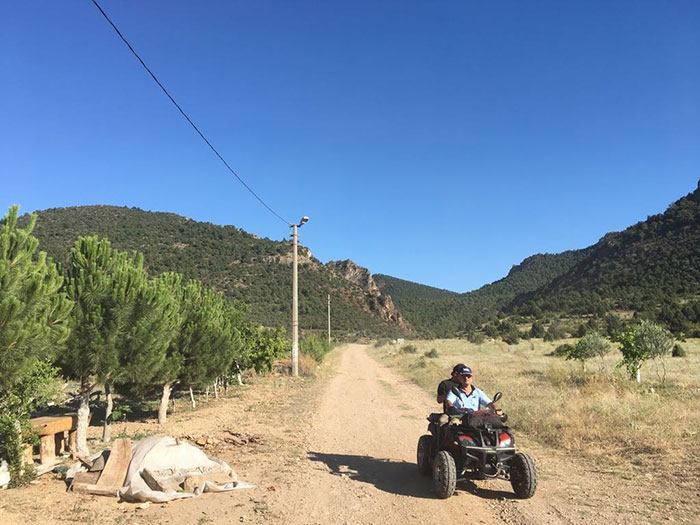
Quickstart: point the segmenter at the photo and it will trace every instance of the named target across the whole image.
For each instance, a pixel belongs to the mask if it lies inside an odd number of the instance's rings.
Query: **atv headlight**
[[[511,446],[512,445],[514,441],[511,435],[507,433],[503,432],[499,435],[499,441],[498,446],[501,447]]]

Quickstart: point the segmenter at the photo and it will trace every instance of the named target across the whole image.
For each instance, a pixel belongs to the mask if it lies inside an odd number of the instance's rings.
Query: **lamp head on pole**
[[[297,225],[300,227],[302,226],[309,221],[309,217],[307,216],[303,216],[301,219],[299,224]]]

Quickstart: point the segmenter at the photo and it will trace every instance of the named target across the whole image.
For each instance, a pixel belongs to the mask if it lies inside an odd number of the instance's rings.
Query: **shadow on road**
[[[427,499],[436,499],[431,487],[432,483],[431,478],[422,476],[419,472],[416,464],[408,462],[354,455],[332,454],[310,451],[307,455],[311,461],[319,462],[325,464],[334,475],[344,475],[351,479],[373,485],[378,489],[389,493]],[[495,480],[493,489],[481,487],[471,481],[458,483],[456,492],[465,491],[484,499],[514,499],[515,495],[510,492],[495,489],[501,483]]]
[[[499,490],[496,488],[506,482],[495,480],[490,480],[483,483],[488,487],[478,486],[472,480],[457,483],[457,493],[461,490],[468,492],[482,499],[517,499],[514,492]]]
[[[339,475],[345,475],[351,479],[373,485],[378,489],[389,493],[420,498],[432,499],[436,496],[431,492],[431,479],[420,475],[417,466],[413,463],[355,455],[331,454],[310,451],[308,455],[310,460],[323,463],[330,469],[332,474]]]

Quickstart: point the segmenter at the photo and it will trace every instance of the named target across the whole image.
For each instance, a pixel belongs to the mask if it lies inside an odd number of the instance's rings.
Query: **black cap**
[[[452,372],[461,375],[472,375],[472,371],[471,368],[463,364],[458,364],[460,365],[456,365]]]

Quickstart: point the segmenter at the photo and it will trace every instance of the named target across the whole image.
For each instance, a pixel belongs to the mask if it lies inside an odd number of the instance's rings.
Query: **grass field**
[[[615,345],[604,360],[590,360],[583,371],[581,364],[549,355],[564,340],[553,343],[534,339],[511,346],[497,340],[476,345],[463,340],[418,340],[403,345],[377,343],[370,351],[385,364],[394,367],[427,391],[434,392],[439,381],[448,377],[453,365],[459,362],[472,366],[475,374],[475,384],[491,396],[497,391],[503,391],[503,398],[499,404],[509,415],[509,423],[516,431],[521,444],[533,440],[544,446],[556,447],[589,459],[605,456],[611,468],[637,465],[643,468],[660,459],[683,461],[697,445],[700,422],[700,339],[680,343],[688,354],[684,358],[665,358],[666,378],[663,382],[661,364],[650,361],[643,364],[641,385],[629,380],[616,365],[622,356]]]

